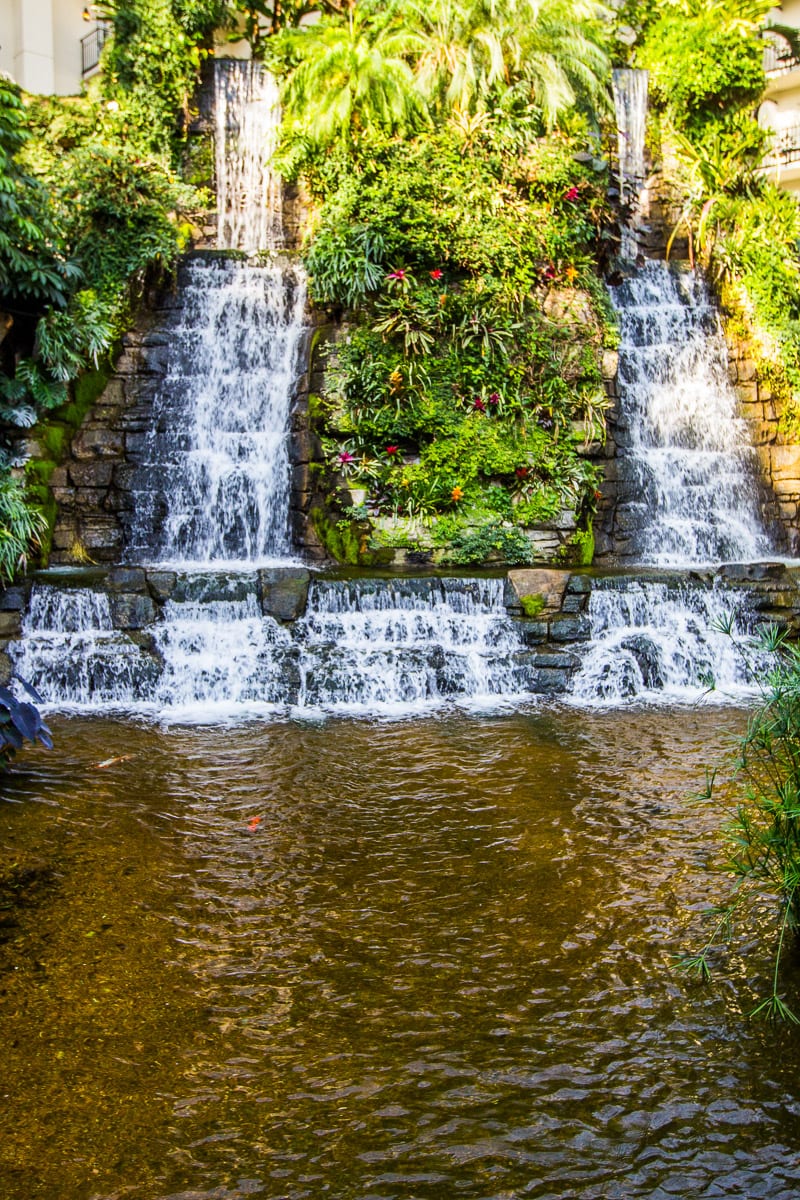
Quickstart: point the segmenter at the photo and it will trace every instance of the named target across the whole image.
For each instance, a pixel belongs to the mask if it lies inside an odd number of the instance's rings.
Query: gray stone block
[[[590,637],[590,624],[587,618],[581,615],[566,615],[553,618],[550,623],[550,637],[553,642],[560,642],[585,641]]]
[[[118,629],[140,629],[154,622],[157,616],[157,609],[152,599],[148,596],[132,593],[117,593],[109,597],[113,626]]]
[[[162,602],[168,600],[174,591],[177,579],[176,573],[168,571],[147,571],[146,577],[151,595],[158,601]]]
[[[107,579],[107,587],[110,592],[142,593],[146,591],[146,577],[145,572],[142,568],[132,567],[118,567],[109,572]]]
[[[259,571],[262,611],[280,621],[291,621],[299,619],[305,614],[310,577],[310,573],[304,568],[267,568]]]

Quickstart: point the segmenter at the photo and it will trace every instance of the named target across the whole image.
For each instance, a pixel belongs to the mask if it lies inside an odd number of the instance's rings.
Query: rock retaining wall
[[[781,404],[776,398],[770,383],[759,370],[753,346],[728,336],[730,376],[738,397],[742,415],[748,423],[752,440],[757,452],[763,491],[762,505],[768,526],[782,530],[785,548],[792,556],[800,556],[800,446],[787,435],[782,418]]]

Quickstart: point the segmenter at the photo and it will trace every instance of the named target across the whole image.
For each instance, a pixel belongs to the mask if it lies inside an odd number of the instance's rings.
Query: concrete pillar
[[[52,0],[16,0],[16,27],[17,41],[14,59],[14,77],[23,89],[32,93],[51,94],[55,91],[55,74]]]

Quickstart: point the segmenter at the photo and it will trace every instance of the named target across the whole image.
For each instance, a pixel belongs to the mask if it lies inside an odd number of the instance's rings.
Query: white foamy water
[[[619,315],[621,334],[619,373],[620,407],[618,472],[620,477],[616,535],[626,556],[638,562],[669,566],[757,560],[769,556],[773,549],[760,517],[755,453],[745,421],[739,416],[736,395],[729,381],[726,345],[702,280],[692,272],[674,270],[664,263],[650,262],[611,293]]]
[[[278,139],[281,117],[278,88],[275,79],[260,63],[252,61],[220,60],[215,63],[215,125],[218,226],[218,246],[223,249],[235,249],[251,252],[279,246],[283,243],[281,180],[272,170],[271,163]]]
[[[259,266],[227,260],[192,260],[186,267],[179,315],[168,352],[166,370],[153,404],[152,428],[143,443],[132,485],[135,509],[127,546],[128,561],[204,565],[239,564],[285,560],[291,556],[289,525],[289,410],[300,370],[300,355],[304,340],[306,305],[305,276],[299,267],[277,264]]]
[[[311,584],[307,616],[289,628],[262,614],[253,577],[250,591],[243,595],[240,576],[229,599],[168,601],[161,621],[149,628],[140,645],[112,628],[108,597],[91,591],[36,587],[22,642],[11,648],[17,671],[40,691],[48,705],[100,709],[117,707],[200,721],[231,715],[268,710],[378,712],[405,714],[451,702],[483,703],[527,696],[533,679],[529,659],[515,625],[503,607],[503,580],[435,580],[332,582]]]
[[[581,666],[573,681],[571,697],[576,704],[614,706],[634,700],[686,703],[707,697],[723,703],[741,700],[757,694],[757,676],[767,662],[757,651],[750,633],[753,623],[746,594],[736,589],[664,582],[621,579],[595,583],[588,606],[592,641],[583,649]],[[724,629],[733,620],[732,634]]]

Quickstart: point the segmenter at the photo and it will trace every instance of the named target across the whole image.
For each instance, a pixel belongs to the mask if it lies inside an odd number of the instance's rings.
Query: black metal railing
[[[800,123],[780,129],[775,132],[772,144],[764,160],[764,165],[770,167],[786,165],[800,161]]]
[[[778,76],[789,72],[800,66],[800,55],[795,53],[788,41],[782,38],[779,40],[767,40],[764,56],[764,69],[767,76],[772,77]]]
[[[85,76],[98,67],[101,52],[111,33],[111,26],[109,22],[99,21],[91,32],[81,39],[82,69],[82,75]]]

